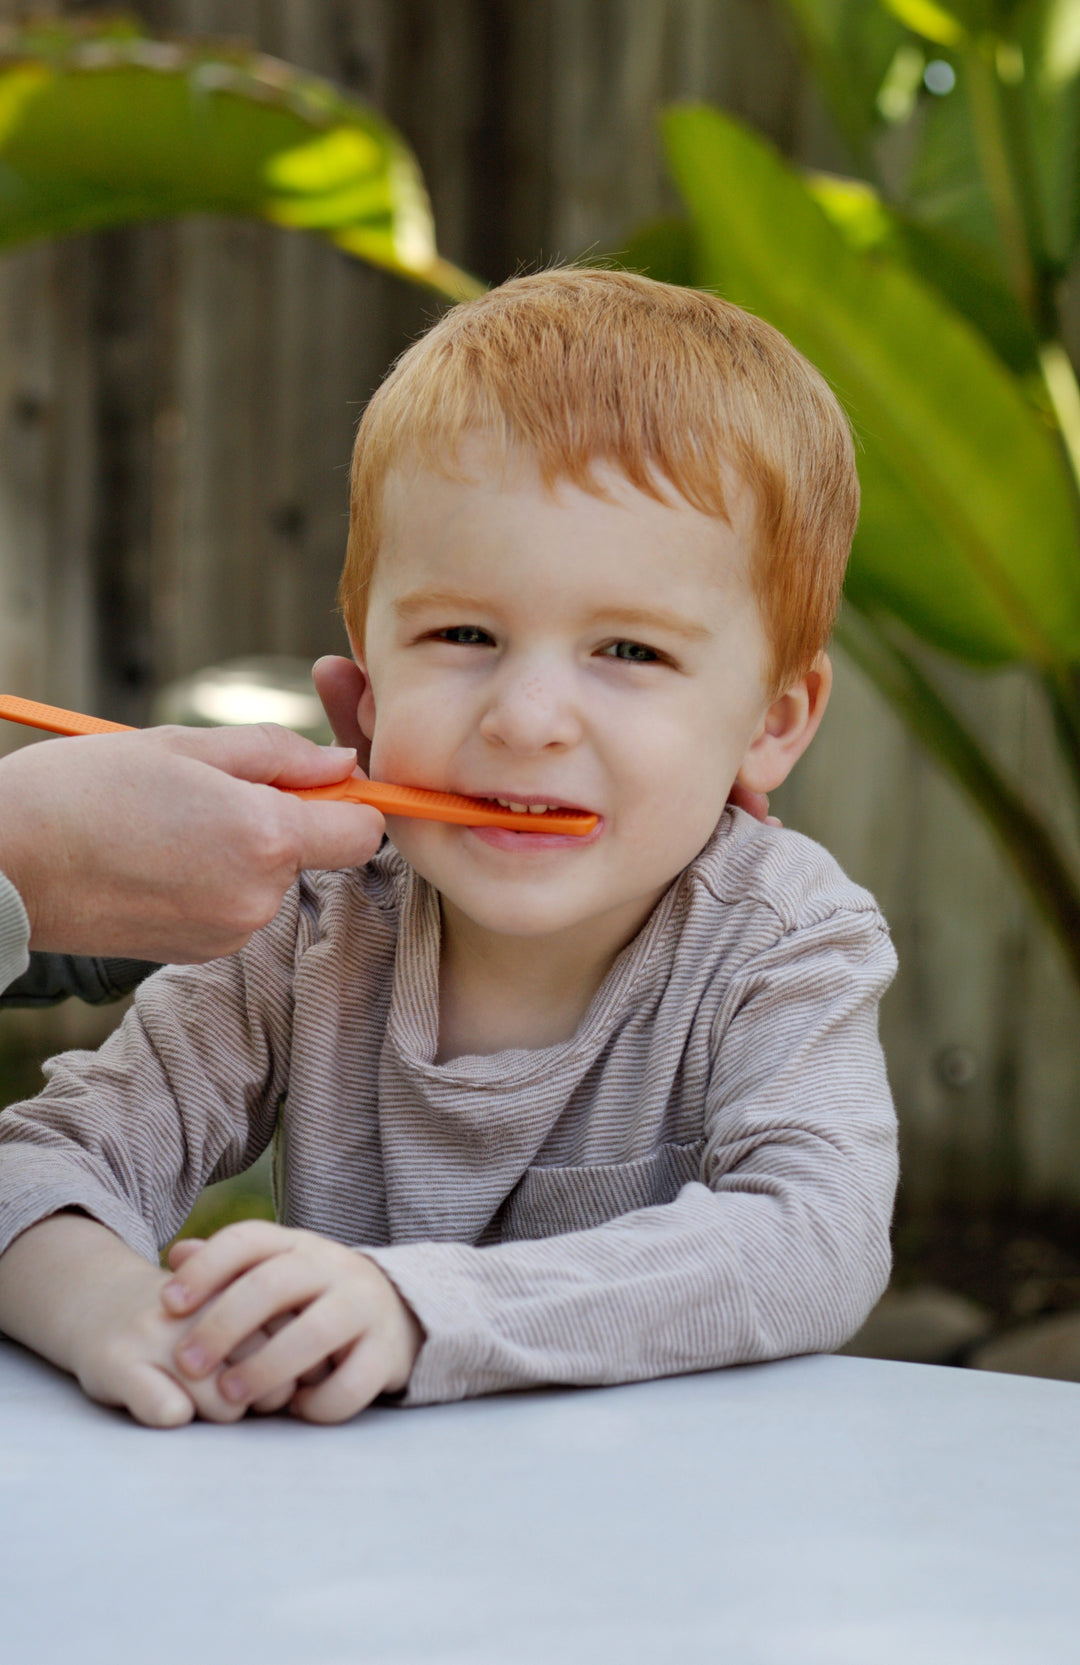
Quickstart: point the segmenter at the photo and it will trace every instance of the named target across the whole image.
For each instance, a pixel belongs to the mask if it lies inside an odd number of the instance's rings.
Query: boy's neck
[[[658,896],[643,901],[633,913],[617,920],[591,920],[552,936],[513,937],[482,929],[442,898],[442,944],[440,964],[440,1015],[437,1063],[466,1055],[485,1055],[516,1048],[535,1050],[571,1039],[619,952],[635,936],[655,906]]]

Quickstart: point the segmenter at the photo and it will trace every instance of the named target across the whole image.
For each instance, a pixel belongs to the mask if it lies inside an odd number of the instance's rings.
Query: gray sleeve
[[[151,1259],[181,1226],[204,1184],[244,1170],[270,1142],[287,1080],[292,1006],[292,973],[298,912],[295,888],[274,923],[256,935],[240,954],[197,967],[170,966],[143,984],[122,1024],[97,1052],[73,1051],[54,1058],[45,1067],[47,1085],[41,1095],[0,1112],[0,1254],[22,1230],[60,1209],[78,1208],[114,1231],[131,1247]]]
[[[29,948],[30,926],[26,911],[18,892],[10,880],[0,871],[0,994],[25,972],[29,962]]]
[[[404,1402],[417,1404],[545,1383],[592,1384],[622,1382],[836,1348],[855,1331],[887,1283],[890,1261],[889,1228],[897,1174],[895,1120],[877,1033],[877,1005],[895,970],[895,957],[878,918],[844,914],[785,939],[748,968],[724,1013],[705,1110],[706,1139],[699,1175],[668,1204],[638,1209],[594,1228],[488,1247],[423,1243],[368,1250],[416,1313],[426,1333]]]
[[[89,1004],[104,1004],[118,1001],[159,968],[156,964],[132,959],[111,959],[48,953],[31,952],[27,969],[0,992],[0,1007],[40,1008],[52,1006],[73,997]]]

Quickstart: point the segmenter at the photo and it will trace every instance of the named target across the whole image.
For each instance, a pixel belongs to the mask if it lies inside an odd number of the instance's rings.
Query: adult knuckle
[[[247,840],[250,856],[261,872],[276,874],[282,870],[296,871],[298,856],[298,843],[288,805],[271,803],[265,813],[253,817],[248,828]]]
[[[150,730],[146,731],[147,738],[173,749],[183,749],[190,738],[190,732],[181,725],[175,723],[157,724]]]

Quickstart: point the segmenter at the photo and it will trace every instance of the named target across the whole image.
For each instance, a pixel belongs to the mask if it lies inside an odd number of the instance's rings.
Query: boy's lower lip
[[[600,817],[595,827],[588,833],[582,836],[525,831],[519,832],[504,828],[471,826],[465,829],[472,836],[491,847],[521,853],[531,851],[538,853],[543,850],[581,848],[591,845],[601,836],[605,825],[604,818]]]

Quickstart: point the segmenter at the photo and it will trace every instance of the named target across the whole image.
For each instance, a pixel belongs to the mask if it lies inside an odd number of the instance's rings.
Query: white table
[[[84,1401],[73,1383],[19,1350],[0,1344],[0,1656],[10,1665],[601,1665],[1074,1665],[1080,1658],[1080,1386],[861,1359],[816,1357],[618,1389],[511,1396],[419,1411],[376,1410],[339,1429],[318,1429],[282,1419],[154,1433]]]

